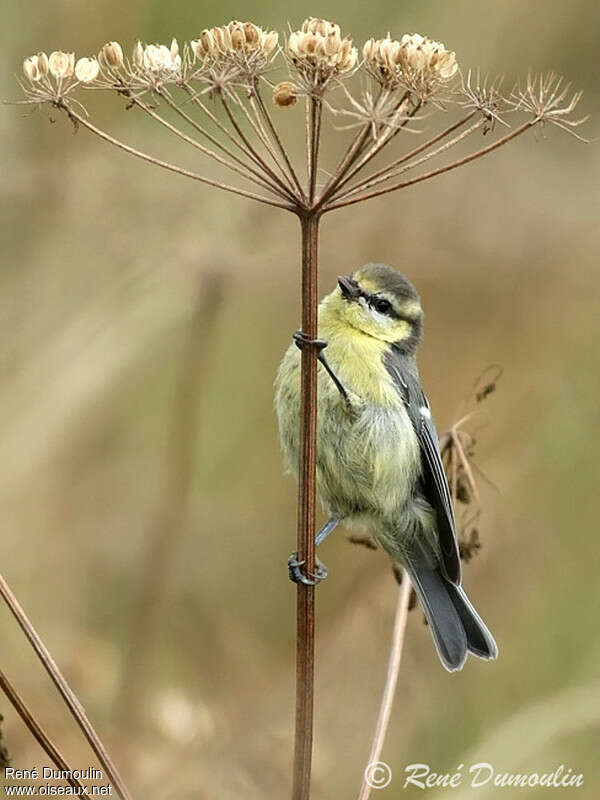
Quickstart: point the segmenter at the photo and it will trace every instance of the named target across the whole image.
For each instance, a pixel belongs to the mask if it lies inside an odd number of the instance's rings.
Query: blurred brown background
[[[5,105],[0,116],[2,188],[0,513],[2,570],[85,705],[138,798],[278,798],[287,796],[291,762],[295,596],[284,566],[295,540],[295,484],[282,473],[272,405],[272,380],[279,359],[298,323],[298,230],[293,217],[200,186],[133,160],[42,112]],[[423,761],[440,773],[477,761],[489,761],[500,771],[547,773],[562,763],[585,776],[584,788],[561,791],[590,799],[599,793],[600,682],[597,497],[600,151],[551,128],[546,141],[531,134],[466,169],[389,197],[327,216],[323,227],[321,286],[328,292],[336,276],[368,261],[385,261],[405,271],[420,289],[428,316],[420,370],[441,429],[450,424],[481,370],[494,361],[504,366],[504,377],[484,410],[487,426],[479,431],[478,463],[499,491],[484,483],[483,553],[466,568],[465,585],[500,643],[500,659],[492,665],[472,660],[454,677],[442,670],[418,611],[412,614],[392,725],[383,755],[396,776],[382,797],[401,797],[404,765]],[[294,10],[277,3],[131,1],[22,3],[6,0],[2,29],[1,97],[18,98],[13,76],[26,54],[63,47],[85,55],[114,37],[124,43],[193,39],[205,26],[246,18],[281,31],[311,13],[333,18],[360,43],[369,36],[418,31],[448,43],[462,64],[512,76],[554,68],[585,90],[581,113],[597,109],[600,8],[596,0],[530,0],[327,3]],[[314,800],[353,796],[361,780],[384,676],[396,588],[385,557],[349,546],[342,531],[326,543],[322,556],[332,575],[319,589]],[[1,665],[78,767],[94,762],[5,609],[0,612]],[[179,158],[180,148],[112,97],[93,96],[88,103],[95,121],[159,154]],[[4,740],[18,768],[47,762],[2,697]],[[140,641],[140,587],[159,594],[158,616]],[[163,533],[165,549],[150,554],[157,571],[146,571],[150,543]],[[223,278],[222,301],[211,284],[215,272]],[[127,663],[135,678],[122,698]],[[539,797],[545,790],[521,790],[518,796]],[[584,132],[598,136],[597,116]]]

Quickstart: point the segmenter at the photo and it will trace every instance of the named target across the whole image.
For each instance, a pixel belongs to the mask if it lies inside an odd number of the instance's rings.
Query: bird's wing
[[[428,401],[421,387],[416,369],[413,362],[393,346],[385,356],[385,365],[395,384],[405,404],[419,443],[421,453],[423,490],[427,500],[435,510],[438,524],[437,530],[441,553],[441,563],[444,573],[451,582],[458,585],[461,579],[461,566],[450,492],[441,457],[437,432],[432,417]]]

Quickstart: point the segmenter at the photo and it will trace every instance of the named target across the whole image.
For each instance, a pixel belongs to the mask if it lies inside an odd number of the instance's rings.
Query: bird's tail
[[[469,652],[483,659],[495,659],[499,650],[490,632],[471,604],[462,588],[451,583],[443,577],[439,569],[417,566],[408,563],[406,566],[414,588],[423,608],[441,661],[448,671],[455,671],[461,669]]]

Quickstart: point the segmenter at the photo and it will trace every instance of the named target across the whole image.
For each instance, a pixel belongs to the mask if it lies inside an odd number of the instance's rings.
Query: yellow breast
[[[357,395],[366,403],[389,408],[398,407],[402,401],[383,361],[385,353],[389,347],[387,343],[370,336],[327,315],[325,320],[319,319],[319,334],[328,344],[324,354],[331,367],[347,390]]]

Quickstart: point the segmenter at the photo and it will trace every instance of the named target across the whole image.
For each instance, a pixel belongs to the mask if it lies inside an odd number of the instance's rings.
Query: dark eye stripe
[[[401,317],[394,308],[390,301],[377,295],[369,295],[367,298],[370,307],[375,309],[379,313],[383,314],[393,319],[397,319]]]

